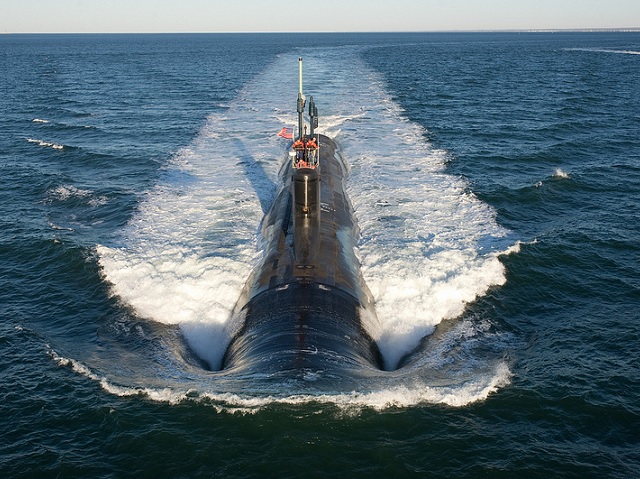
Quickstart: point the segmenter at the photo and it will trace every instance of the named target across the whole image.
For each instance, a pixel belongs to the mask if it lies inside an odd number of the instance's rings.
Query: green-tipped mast
[[[297,102],[298,124],[298,139],[302,140],[304,136],[303,126],[303,118],[305,103],[305,99],[303,94],[302,75],[302,56],[299,59],[299,92]]]

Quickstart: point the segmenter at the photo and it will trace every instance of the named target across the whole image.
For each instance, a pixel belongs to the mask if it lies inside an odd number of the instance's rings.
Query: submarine
[[[287,135],[291,141],[288,154],[279,171],[279,186],[274,200],[261,223],[261,236],[264,247],[263,255],[249,277],[232,312],[232,336],[222,360],[222,372],[271,372],[352,370],[378,372],[384,369],[382,356],[377,345],[363,324],[377,323],[373,298],[362,276],[355,249],[359,233],[352,206],[345,190],[346,169],[336,143],[329,137],[318,133],[318,109],[311,95],[308,102],[308,129],[304,117],[307,101],[302,88],[302,57],[299,61],[299,90],[297,100],[298,125],[296,135]]]

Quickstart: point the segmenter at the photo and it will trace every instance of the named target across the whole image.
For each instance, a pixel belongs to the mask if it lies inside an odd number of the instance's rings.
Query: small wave
[[[85,198],[91,195],[91,191],[83,189],[78,188],[73,186],[60,186],[50,191],[50,195],[55,198],[63,201],[73,197]]]
[[[105,378],[95,373],[87,366],[81,362],[73,359],[62,357],[53,350],[51,348],[48,352],[51,359],[61,367],[68,367],[74,372],[91,380],[99,383],[103,389],[109,393],[122,397],[143,396],[155,401],[166,402],[172,404],[176,404],[182,401],[188,397],[188,393],[180,392],[175,392],[168,388],[163,389],[124,387],[112,384]]]
[[[40,123],[44,124],[51,123],[47,120],[37,118],[33,119],[32,122],[36,123]]]
[[[518,254],[521,250],[521,248],[522,242],[518,240],[515,244],[511,246],[506,250],[502,252],[500,252],[498,256],[507,256],[513,254]]]
[[[554,172],[552,176],[549,178],[556,180],[562,180],[571,179],[570,174],[559,168],[557,168]],[[542,180],[536,182],[533,186],[535,188],[540,188],[544,186],[545,182]]]
[[[59,231],[75,231],[73,228],[60,226],[52,222],[48,222],[49,225],[51,229]]]
[[[58,201],[62,202],[74,199],[80,199],[85,200],[88,205],[94,207],[100,206],[105,204],[108,202],[108,198],[104,196],[94,196],[94,194],[91,190],[81,189],[71,185],[63,185],[49,191],[48,196],[50,201]]]
[[[566,179],[570,178],[570,175],[566,172],[559,168],[557,169],[556,169],[553,176],[554,176],[554,178],[562,179]]]
[[[516,254],[520,253],[523,245],[527,246],[528,245],[534,245],[538,243],[537,239],[534,239],[530,241],[522,241],[518,240],[511,246],[504,251],[497,253],[498,257],[508,256],[512,254]]]
[[[62,150],[64,149],[64,145],[48,142],[41,140],[31,138],[27,138],[26,140],[31,143],[33,143],[43,147],[49,147],[58,150]]]

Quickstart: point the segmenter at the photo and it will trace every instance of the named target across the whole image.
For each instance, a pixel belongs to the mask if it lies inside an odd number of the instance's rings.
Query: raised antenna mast
[[[302,140],[304,136],[303,123],[303,116],[305,104],[305,99],[303,95],[302,84],[302,57],[299,57],[299,92],[297,102],[298,124],[298,139]]]
[[[299,57],[299,95],[303,97],[304,99],[303,92],[303,62],[302,57]]]

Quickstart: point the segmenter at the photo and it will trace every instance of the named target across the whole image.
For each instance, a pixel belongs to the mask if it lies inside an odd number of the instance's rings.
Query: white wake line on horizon
[[[640,55],[640,51],[630,50],[621,50],[602,48],[567,48],[566,51],[578,51],[582,52],[601,53],[623,54],[628,55]]]

